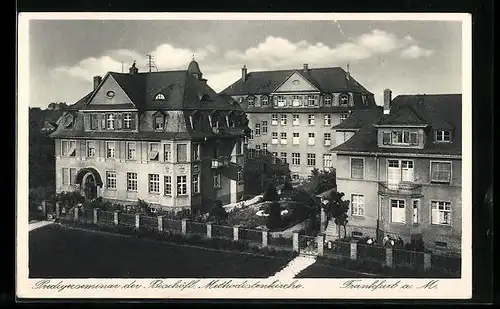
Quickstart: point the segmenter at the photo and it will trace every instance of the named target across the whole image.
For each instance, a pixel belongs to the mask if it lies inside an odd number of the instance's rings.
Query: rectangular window
[[[199,193],[199,174],[193,174],[192,177],[192,190],[193,194],[195,194]]]
[[[436,142],[450,142],[451,140],[451,132],[448,130],[436,130]]]
[[[295,126],[299,126],[300,124],[300,119],[299,114],[294,114],[293,116],[293,120],[292,125]]]
[[[297,107],[301,105],[301,96],[297,95],[293,95],[292,98],[292,106]]]
[[[196,143],[193,143],[192,146],[192,161],[196,161],[200,159],[200,145]]]
[[[106,185],[107,189],[116,189],[117,187],[116,176],[116,172],[114,171],[106,171]]]
[[[315,133],[308,133],[308,145],[315,145]]]
[[[281,144],[287,144],[287,134],[286,132],[282,132],[280,135],[281,140]]]
[[[286,101],[284,96],[277,96],[277,99],[278,107],[284,107],[286,105]]]
[[[127,191],[137,191],[138,187],[138,180],[137,173],[133,172],[127,172]]]
[[[278,115],[276,114],[272,114],[272,118],[271,125],[278,125]]]
[[[300,153],[292,153],[292,165],[300,165]]]
[[[268,97],[264,95],[263,97],[262,95],[261,102],[262,106],[268,106]]]
[[[268,131],[268,122],[266,121],[262,121],[262,133],[263,135],[267,135]]]
[[[72,157],[76,156],[76,141],[72,140],[63,140],[61,141],[62,155],[64,156],[68,156]]]
[[[282,114],[281,116],[280,123],[282,125],[287,125],[287,116],[286,114]]]
[[[152,193],[159,193],[160,191],[160,179],[159,174],[150,174],[148,175],[149,183],[149,192]]]
[[[326,106],[330,106],[332,102],[332,100],[331,96],[328,95],[324,97],[324,105]]]
[[[243,144],[241,140],[238,140],[235,145],[235,154],[238,155],[242,154],[243,150]]]
[[[355,216],[364,216],[364,209],[365,211],[364,202],[364,197],[363,195],[353,194],[351,196],[352,211],[352,215]]]
[[[389,132],[383,132],[382,135],[383,141],[383,145],[390,145],[391,143],[391,133]]]
[[[134,142],[127,142],[127,160],[136,160],[136,143]]]
[[[214,188],[219,188],[221,187],[221,183],[220,174],[215,174],[213,177],[213,182]]]
[[[331,119],[332,119],[330,114],[325,114],[324,117],[324,125],[326,126],[330,126],[332,122],[331,123]]]
[[[261,154],[261,146],[259,145],[255,145],[255,156],[260,156]]]
[[[75,185],[76,183],[76,168],[70,168],[69,171],[69,181],[70,185]]]
[[[324,145],[327,146],[331,146],[331,133],[324,133]]]
[[[159,143],[149,143],[149,148],[148,159],[151,161],[158,161],[159,155]]]
[[[155,116],[154,120],[154,124],[155,130],[163,130],[164,128],[164,117],[162,116]]]
[[[124,113],[123,116],[123,129],[131,129],[132,127],[132,117],[131,113]]]
[[[261,132],[260,125],[260,123],[256,123],[255,126],[255,131],[254,129],[255,136],[260,136]]]
[[[171,151],[172,145],[170,144],[165,144],[163,145],[164,149],[164,162],[171,162],[172,160],[172,149]]]
[[[446,225],[451,225],[451,204],[450,202],[442,201],[431,201],[431,223],[433,224]]]
[[[266,143],[262,143],[262,152],[265,156],[267,154],[268,144]]]
[[[96,146],[95,141],[87,141],[87,157],[95,157],[96,153]]]
[[[333,167],[332,158],[332,154],[324,154],[323,157],[323,164],[324,168],[329,168]]]
[[[413,221],[412,219],[413,224],[418,224],[419,222],[419,200],[413,200]]]
[[[172,180],[171,176],[164,176],[164,195],[172,195]]]
[[[237,172],[237,183],[241,184],[243,181],[243,170],[239,169]]]
[[[418,143],[418,133],[416,132],[402,131],[392,131],[391,144],[398,145],[417,145]]]
[[[404,223],[406,222],[405,215],[405,200],[403,200],[391,199],[391,222],[400,223]]]
[[[395,160],[391,159],[393,160],[388,160],[388,184],[392,186],[397,186],[401,181],[406,182],[414,182],[414,162],[410,160]]]
[[[250,130],[250,135],[249,140],[253,140],[254,136],[254,130]]]
[[[287,153],[285,152],[281,152],[280,154],[280,158],[283,164],[286,164],[287,162]]]
[[[109,130],[114,130],[115,128],[115,118],[114,114],[106,114],[106,128]]]
[[[293,132],[293,136],[292,143],[294,145],[299,145],[300,141],[300,134],[297,132]]]
[[[348,118],[349,116],[349,114],[347,113],[342,113],[340,116],[340,122],[342,122]]]
[[[185,144],[178,144],[177,147],[177,162],[187,162],[187,145]]]
[[[106,157],[109,158],[115,158],[115,142],[106,142]]]
[[[414,180],[414,170],[413,161],[406,160],[402,160],[401,163],[402,173],[401,171],[402,177],[401,181],[408,182],[413,182]]]
[[[316,155],[313,153],[308,153],[307,156],[307,165],[310,166],[315,166],[316,164]]]
[[[278,162],[277,163],[278,157],[278,152],[272,152],[272,164],[277,164]]]
[[[278,133],[276,132],[272,132],[272,144],[278,144]]]
[[[364,159],[360,158],[351,158],[351,178],[356,179],[363,179],[364,177]]]
[[[247,98],[248,106],[253,106],[254,104],[254,97],[252,96],[248,96]]]
[[[98,114],[90,114],[90,124],[91,130],[95,130],[98,129]]]
[[[314,106],[316,103],[315,96],[313,95],[309,95],[307,99],[308,101],[308,106]]]
[[[187,195],[187,176],[183,175],[184,176],[177,176],[177,195]]]
[[[68,185],[69,183],[69,169],[67,168],[62,168],[62,184],[64,185]]]
[[[451,181],[451,177],[452,167],[451,162],[431,162],[431,182],[442,183],[448,183],[448,185]]]
[[[308,125],[312,125],[311,126],[315,124],[315,115],[310,114],[309,116],[308,114]]]

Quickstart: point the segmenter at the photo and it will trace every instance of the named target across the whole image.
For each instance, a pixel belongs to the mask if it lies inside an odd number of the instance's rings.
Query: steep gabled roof
[[[364,109],[356,110],[346,119],[339,124],[333,127],[333,129],[338,130],[356,130],[361,128],[366,125],[374,124],[379,120],[382,115],[383,111],[382,107],[378,106],[371,109]]]
[[[347,91],[371,94],[367,89],[360,84],[351,76],[346,79],[347,73],[341,67],[332,67],[330,68],[312,68],[305,72],[301,69],[280,70],[272,71],[260,71],[248,73],[246,81],[239,79],[220,93],[230,95],[257,94],[264,94],[272,92],[296,71],[313,85],[321,91],[327,93]]]
[[[437,95],[401,95],[396,97],[391,103],[391,107],[390,114],[381,117],[379,123],[386,125],[391,125],[390,118],[400,122],[404,115],[412,115],[408,111],[410,110],[415,113],[418,118],[426,122],[429,126],[423,130],[427,136],[424,149],[378,147],[377,134],[378,129],[376,125],[368,124],[364,125],[360,130],[344,143],[333,148],[332,151],[337,152],[388,153],[411,153],[430,154],[453,155],[461,155],[462,151],[462,105],[461,94],[439,94]],[[438,143],[434,142],[434,131],[437,129],[448,129],[452,130],[452,142],[448,143]]]

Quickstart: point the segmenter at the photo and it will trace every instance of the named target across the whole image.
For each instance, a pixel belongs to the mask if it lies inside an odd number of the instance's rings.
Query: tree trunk
[[[348,236],[346,234],[346,225],[345,224],[343,225],[344,229],[344,237]]]
[[[339,240],[341,237],[340,230],[340,226],[341,225],[337,224],[337,228],[338,236]]]

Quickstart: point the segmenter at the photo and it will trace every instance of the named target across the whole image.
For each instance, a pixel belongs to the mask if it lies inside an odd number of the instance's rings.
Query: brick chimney
[[[309,64],[305,63],[303,65],[303,71],[304,73],[308,73],[308,72],[309,68],[308,70],[308,65]]]
[[[247,71],[246,65],[244,65],[241,70],[242,70],[242,76],[241,78],[243,82],[246,82],[248,76]]]
[[[100,76],[94,76],[93,79],[93,88],[94,90],[97,89],[97,88],[101,82],[102,81],[102,77]]]
[[[383,105],[384,114],[389,114],[390,112],[391,103],[392,99],[392,91],[389,89],[385,89],[383,93],[383,95],[384,107]]]
[[[132,65],[129,69],[129,73],[134,75],[138,73],[138,68],[136,66],[136,62],[134,61]]]

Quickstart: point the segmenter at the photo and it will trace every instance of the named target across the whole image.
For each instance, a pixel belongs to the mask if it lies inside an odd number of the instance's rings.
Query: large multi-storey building
[[[337,175],[337,187],[350,202],[349,225],[353,227],[353,231],[374,237],[389,234],[397,234],[406,242],[416,239],[422,239],[427,248],[459,250],[461,246],[462,170],[461,157],[462,151],[461,94],[427,95],[399,95],[391,101],[391,91],[387,89],[384,93],[384,115],[372,115],[355,125],[356,120],[362,116],[354,114],[350,120],[336,127],[337,132],[356,132],[347,141],[334,148],[338,160]]]
[[[335,167],[335,157],[329,150],[336,145],[336,141],[332,126],[337,125],[349,116],[350,112],[357,109],[367,109],[376,107],[373,94],[367,90],[352,77],[349,73],[338,67],[324,68],[309,68],[305,63],[302,69],[281,70],[277,71],[247,72],[247,67],[242,67],[242,77],[220,93],[230,96],[241,105],[248,116],[251,130],[248,147],[258,153],[270,153],[276,161],[288,164],[292,178],[297,179],[309,175],[312,168],[326,169]]]
[[[154,207],[176,209],[192,207],[196,209],[211,207],[216,198],[224,203],[234,202],[242,198],[243,193],[242,168],[244,164],[244,138],[248,131],[246,115],[238,104],[232,104],[221,97],[207,85],[197,63],[193,60],[186,71],[139,72],[134,63],[128,73],[108,72],[104,77],[94,76],[94,89],[82,99],[68,108],[65,112],[56,131],[51,134],[55,141],[56,169],[56,192],[81,190],[88,199],[100,196],[106,199],[123,203],[135,202],[140,198]]]

